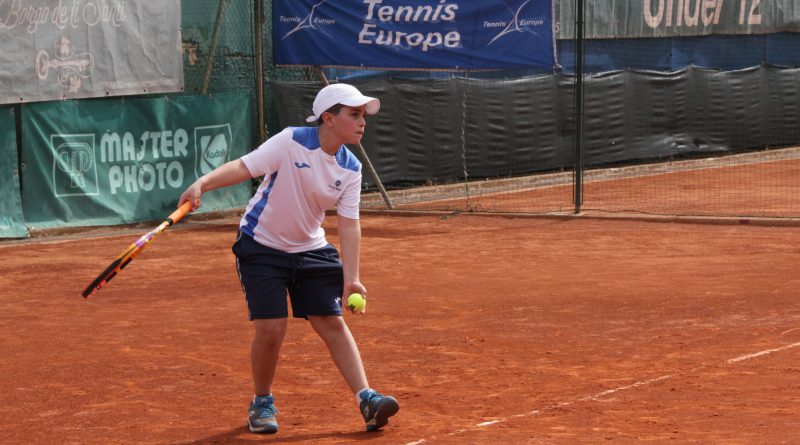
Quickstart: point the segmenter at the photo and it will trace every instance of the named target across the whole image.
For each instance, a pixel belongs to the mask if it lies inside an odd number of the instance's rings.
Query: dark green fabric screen
[[[22,105],[22,149],[24,166],[22,203],[25,219],[30,227],[47,227],[115,224],[160,219],[175,207],[182,191],[200,176],[225,162],[242,156],[252,147],[252,109],[250,97],[241,91],[203,96],[189,96],[140,99],[108,99],[88,101],[63,101]],[[244,183],[203,195],[202,211],[236,208],[243,205],[250,195],[250,183]]]
[[[0,111],[0,238],[26,237],[28,232],[24,223],[20,198],[19,176],[15,129],[15,117],[13,107],[2,107]]]

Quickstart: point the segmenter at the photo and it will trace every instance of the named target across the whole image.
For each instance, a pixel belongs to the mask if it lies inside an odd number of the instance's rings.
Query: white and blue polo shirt
[[[328,244],[321,226],[327,210],[336,207],[338,215],[358,220],[361,185],[361,162],[343,144],[334,157],[325,153],[320,146],[317,127],[289,127],[269,139],[256,149],[241,158],[253,177],[264,176],[264,180],[248,204],[240,223],[240,230],[263,245],[289,253],[295,253],[322,248]]]

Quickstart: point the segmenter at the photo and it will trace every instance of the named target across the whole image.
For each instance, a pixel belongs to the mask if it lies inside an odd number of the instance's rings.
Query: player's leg
[[[271,389],[282,343],[284,339],[287,327],[287,318],[278,319],[253,319],[254,335],[251,350],[251,360],[254,388],[254,394],[259,395],[271,395]]]
[[[293,316],[307,318],[314,329],[326,344],[337,367],[354,393],[368,386],[363,366],[356,343],[349,329],[342,318],[341,297],[344,287],[342,266],[337,250],[330,244],[323,248],[298,254],[297,279],[289,285]]]
[[[354,394],[369,431],[377,430],[388,423],[388,418],[398,412],[400,406],[394,398],[382,395],[369,388],[367,379],[358,348],[352,334],[341,315],[341,296],[344,288],[342,268],[336,249],[330,246],[299,255],[298,284],[289,287],[294,317],[306,317],[328,347],[334,362]]]
[[[367,431],[375,431],[388,424],[388,419],[399,411],[399,404],[395,398],[377,393],[369,387],[360,355],[355,341],[349,329],[341,316],[309,316],[308,320],[316,331],[326,344],[335,364],[355,395],[366,424]]]
[[[286,318],[279,319],[253,319],[255,330],[251,350],[252,375],[255,395],[248,409],[248,427],[251,432],[262,433],[277,433],[279,428],[277,420],[277,410],[274,397],[271,391],[281,345],[286,331]]]
[[[253,319],[254,335],[251,347],[251,358],[252,374],[255,396],[248,411],[248,426],[251,432],[264,433],[274,433],[278,432],[277,411],[271,389],[274,378],[281,346],[286,333],[287,317],[277,319]]]
[[[349,329],[341,316],[313,316],[309,315],[308,319],[313,328],[325,343],[337,367],[354,394],[363,389],[369,387],[357,345]]]
[[[254,334],[251,349],[251,363],[255,396],[248,410],[248,424],[250,431],[262,433],[274,433],[279,430],[276,418],[277,411],[271,391],[280,350],[286,331],[288,312],[286,297],[287,284],[291,278],[293,266],[293,256],[261,245],[248,236],[241,234],[232,248],[237,260],[237,270],[247,302],[250,318],[253,322]]]

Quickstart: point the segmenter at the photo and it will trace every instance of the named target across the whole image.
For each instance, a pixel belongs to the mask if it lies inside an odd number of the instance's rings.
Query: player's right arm
[[[230,161],[198,179],[182,194],[178,204],[188,201],[192,202],[192,212],[200,206],[200,196],[205,192],[232,185],[257,176],[262,176],[272,172],[277,171],[278,167],[287,154],[286,146],[292,139],[293,130],[289,127],[266,141],[255,150],[248,153],[236,160]]]
[[[200,205],[200,196],[205,192],[239,183],[247,179],[251,179],[252,175],[241,159],[236,159],[221,166],[201,177],[185,190],[181,196],[178,203],[179,206],[188,200],[192,206],[192,211],[196,210]]]

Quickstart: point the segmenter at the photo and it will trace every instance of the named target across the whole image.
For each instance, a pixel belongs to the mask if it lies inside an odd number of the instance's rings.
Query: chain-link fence
[[[371,195],[380,179],[399,208],[511,212],[569,212],[579,207],[586,211],[732,216],[800,216],[800,197],[796,197],[798,155],[800,110],[800,28],[793,22],[758,33],[738,26],[763,11],[746,9],[744,18],[728,11],[689,6],[669,14],[654,0],[651,9],[626,3],[625,14],[610,0],[589,3],[584,40],[576,39],[578,3],[556,0],[556,66],[551,70],[426,72],[325,69],[328,80],[349,82],[383,101],[382,113],[370,119],[363,146],[378,176],[365,175],[364,207],[386,208],[384,197]],[[183,5],[186,92],[255,89],[259,82],[256,29],[263,33],[264,122],[268,136],[289,125],[303,125],[315,93],[324,84],[315,67],[279,68],[272,61],[271,19],[272,2],[233,0],[200,0]],[[727,33],[698,31],[703,23],[713,25],[716,12]],[[582,108],[576,108],[576,91],[583,93]]]
[[[253,1],[232,0],[196,0],[182,3],[182,45],[184,56],[184,69],[185,91],[189,94],[235,90],[253,90],[256,85],[256,56],[254,36],[254,8]]]

